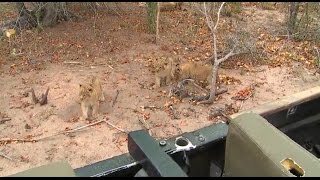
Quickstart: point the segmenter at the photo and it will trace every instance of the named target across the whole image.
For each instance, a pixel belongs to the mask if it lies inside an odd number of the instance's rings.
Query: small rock
[[[186,109],[181,110],[183,111],[181,112],[184,117],[189,117],[190,116],[189,111],[189,110],[185,108]]]
[[[31,129],[32,128],[29,124],[25,124],[25,129]]]
[[[225,111],[221,108],[211,108],[213,109],[209,109],[208,114],[208,119],[211,120],[215,119],[215,118],[219,117],[221,111]]]

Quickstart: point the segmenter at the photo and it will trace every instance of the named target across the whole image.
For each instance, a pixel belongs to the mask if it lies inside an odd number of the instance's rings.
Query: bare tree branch
[[[206,3],[205,2],[203,3],[204,9],[204,14],[206,18],[207,23],[212,33],[214,33],[213,24],[211,23],[213,23],[212,19],[208,19],[212,17],[208,15],[206,7]]]
[[[221,4],[217,13],[217,20],[215,24],[215,26],[212,19],[210,15],[209,16],[207,10],[206,5],[205,1],[203,4],[204,8],[204,12],[206,19],[208,25],[211,31],[213,37],[214,53],[213,57],[215,62],[216,63],[218,59],[217,58],[217,52],[216,35],[216,30],[219,23],[220,17],[220,15],[223,5],[226,3],[224,2]]]
[[[210,95],[208,100],[202,101],[198,104],[209,104],[213,103],[215,95],[216,95],[216,81],[218,74],[218,72],[219,64],[229,58],[233,53],[235,47],[231,50],[232,51],[223,58],[219,59],[218,60],[217,53],[217,42],[216,31],[219,23],[220,15],[222,9],[225,2],[224,2],[221,4],[217,13],[217,20],[215,24],[213,22],[212,18],[208,14],[206,6],[206,5],[205,1],[203,4],[204,8],[204,13],[206,18],[207,24],[209,27],[211,31],[211,33],[213,37],[213,42],[214,50],[213,48],[214,54],[214,61],[212,69],[212,73],[211,86]]]
[[[215,31],[216,29],[217,28],[220,16],[220,13],[222,8],[225,3],[226,2],[222,2],[222,4],[221,4],[219,9],[217,13],[217,20],[216,24],[214,28]]]
[[[233,56],[239,53],[234,53],[234,51],[236,47],[235,45],[232,50],[224,57],[217,60],[216,61],[216,62],[218,65],[226,60],[232,56]]]

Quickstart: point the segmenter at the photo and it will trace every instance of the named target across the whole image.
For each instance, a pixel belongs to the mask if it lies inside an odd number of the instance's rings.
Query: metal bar
[[[135,173],[141,168],[129,154],[126,153],[121,155],[108,159],[88,165],[85,166],[80,168],[75,169],[76,176],[81,177],[91,177],[110,176],[114,177],[119,176],[134,176]]]
[[[156,141],[151,137],[149,135],[145,130],[140,130],[138,131],[130,132],[128,136],[128,149],[130,154],[135,160],[139,162],[148,175],[152,177],[188,177],[185,173],[175,161],[161,149]]]
[[[309,126],[319,121],[320,121],[320,114],[316,114],[318,115],[311,116],[307,118],[288,125],[281,128],[279,129],[283,132],[286,133],[292,130],[294,130],[302,127],[303,126],[309,125]]]

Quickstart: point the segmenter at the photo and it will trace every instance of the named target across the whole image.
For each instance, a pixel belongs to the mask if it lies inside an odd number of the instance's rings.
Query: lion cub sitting
[[[87,120],[90,115],[90,109],[92,113],[91,114],[94,119],[98,114],[99,105],[99,101],[103,101],[106,99],[105,98],[103,93],[101,84],[98,78],[94,76],[91,76],[88,82],[79,84],[80,90],[79,97],[80,95],[80,101],[82,113],[82,116],[79,118],[82,120]]]
[[[207,64],[201,64],[193,62],[188,62],[186,63],[181,65],[180,80],[181,78],[181,80],[190,78],[195,80],[196,81],[201,82],[203,87],[205,87],[211,84],[212,74],[212,66]]]
[[[155,85],[157,88],[168,85],[171,82],[178,80],[179,76],[179,70],[180,72],[179,65],[179,64],[177,60],[173,60],[172,58],[169,58],[169,62],[167,66],[162,70],[156,73],[155,78]]]

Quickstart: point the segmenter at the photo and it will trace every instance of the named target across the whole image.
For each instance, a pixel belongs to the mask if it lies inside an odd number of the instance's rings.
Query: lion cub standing
[[[80,118],[81,120],[85,120],[89,118],[90,114],[90,109],[92,113],[91,114],[94,119],[98,114],[99,105],[99,101],[103,101],[106,99],[105,98],[103,93],[101,84],[98,78],[94,76],[93,76],[89,78],[89,82],[79,84],[80,90],[79,97],[80,95],[80,101],[81,105],[82,115]]]
[[[204,87],[211,84],[212,74],[212,66],[207,64],[201,64],[193,62],[188,62],[182,65],[181,66],[180,79],[186,79],[190,78],[196,80],[194,81],[202,82],[204,85]]]
[[[179,70],[180,72],[179,65],[179,64],[177,60],[173,60],[172,58],[169,58],[169,62],[167,66],[162,70],[157,73],[156,72],[155,79],[155,85],[157,88],[168,85],[169,83],[173,81],[178,80],[179,76]]]

